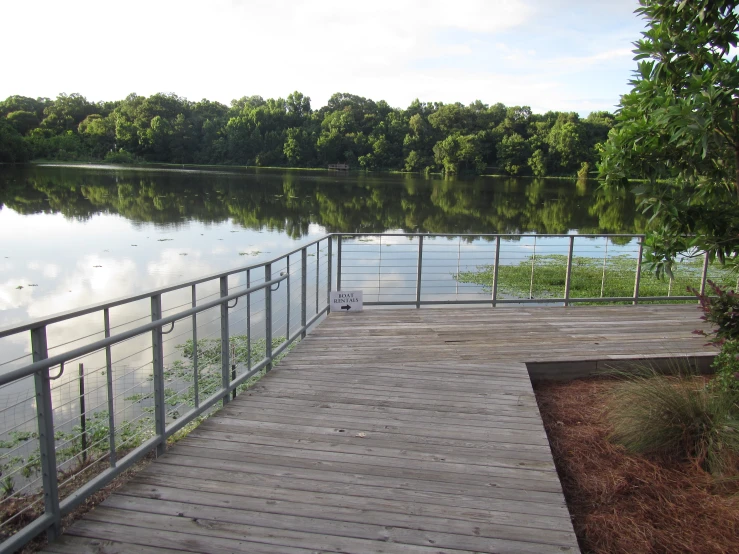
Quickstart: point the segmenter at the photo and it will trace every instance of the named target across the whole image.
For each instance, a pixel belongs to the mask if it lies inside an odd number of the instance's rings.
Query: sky
[[[636,65],[631,51],[645,24],[634,13],[639,0],[248,0],[129,0],[125,2],[92,0],[4,0],[3,20],[25,23],[3,26],[0,43],[3,60],[0,99],[12,95],[55,98],[59,93],[80,93],[90,101],[119,100],[132,93],[146,96],[163,91],[195,101],[205,98],[227,104],[243,96],[284,97],[296,90],[310,97],[313,109],[321,108],[335,92],[352,93],[405,109],[413,100],[470,103],[478,99],[487,104],[528,105],[538,114],[551,110],[580,112],[616,109],[620,96],[629,90],[628,82]]]

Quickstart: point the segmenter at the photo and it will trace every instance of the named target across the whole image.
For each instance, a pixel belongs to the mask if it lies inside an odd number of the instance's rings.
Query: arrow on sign
[[[347,310],[347,311],[351,309],[351,306],[349,305],[345,305],[341,307],[341,310]]]

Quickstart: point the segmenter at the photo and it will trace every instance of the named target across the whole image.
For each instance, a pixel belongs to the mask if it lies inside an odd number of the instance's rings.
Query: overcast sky
[[[0,46],[3,57],[0,99],[13,94],[36,97],[78,92],[92,101],[121,99],[133,92],[143,95],[169,91],[192,100],[206,98],[227,103],[243,96],[284,97],[295,89],[310,97],[314,108],[322,107],[334,92],[353,93],[404,108],[413,100],[470,103],[478,98],[487,104],[528,105],[536,112],[614,110],[636,66],[631,51],[645,24],[633,14],[638,0],[241,0],[128,0],[122,3],[103,0],[5,0],[2,7],[4,23]]]

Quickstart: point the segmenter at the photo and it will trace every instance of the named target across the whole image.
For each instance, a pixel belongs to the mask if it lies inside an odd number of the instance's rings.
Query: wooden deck
[[[229,553],[355,552],[390,553],[489,552],[542,553],[579,551],[524,361],[616,359],[629,356],[706,352],[705,340],[690,333],[700,324],[695,306],[610,307],[384,310],[332,315],[250,392],[239,397],[74,525],[46,551],[59,553],[186,552]]]

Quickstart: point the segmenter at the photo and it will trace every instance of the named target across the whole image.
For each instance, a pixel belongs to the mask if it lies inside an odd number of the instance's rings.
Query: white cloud
[[[587,72],[596,68],[621,72],[615,81],[626,83],[629,72],[616,65],[638,35],[629,25],[640,27],[632,13],[637,1],[608,0],[596,3],[578,0],[553,3],[536,0],[381,0],[371,2],[329,0],[313,3],[297,0],[217,0],[209,2],[132,0],[125,5],[88,0],[27,2],[13,0],[4,4],[4,18],[21,21],[33,18],[35,40],[28,42],[26,26],[9,26],[0,37],[0,50],[9,51],[24,43],[24,56],[8,56],[0,95],[54,96],[60,92],[80,92],[92,100],[117,100],[132,92],[144,95],[171,91],[195,101],[203,97],[224,102],[246,95],[283,96],[297,89],[312,98],[314,107],[321,107],[334,92],[350,92],[404,108],[416,96],[425,101],[482,101],[521,104],[520,90],[534,86],[531,96],[555,88],[562,94],[524,103],[554,110],[578,97],[565,86],[576,75],[586,87]],[[624,90],[611,91],[606,104],[613,105]],[[43,72],[28,60],[43,60]]]

